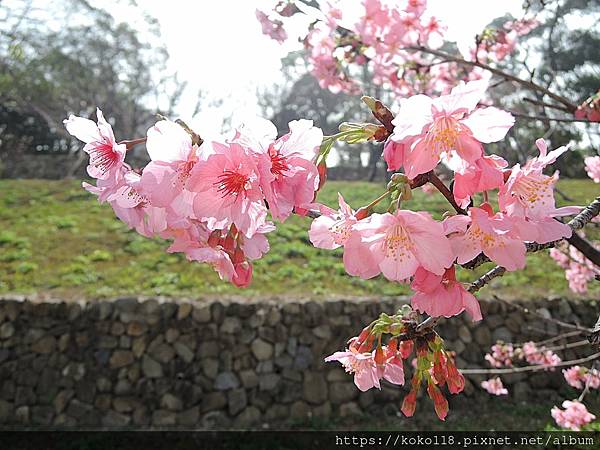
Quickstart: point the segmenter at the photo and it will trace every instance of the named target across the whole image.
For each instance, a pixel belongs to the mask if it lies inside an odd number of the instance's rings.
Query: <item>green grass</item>
[[[317,250],[311,246],[307,234],[310,218],[292,217],[268,236],[272,249],[262,260],[256,262],[253,283],[248,289],[241,290],[221,281],[209,266],[186,261],[183,255],[165,253],[167,243],[159,239],[147,239],[130,230],[116,218],[108,205],[101,205],[75,181],[19,180],[0,180],[0,293],[18,293],[46,295],[66,298],[87,297],[109,297],[129,294],[209,297],[214,295],[271,296],[391,296],[408,294],[408,287],[380,278],[365,281],[345,275],[340,250],[330,251]],[[530,255],[527,270],[508,275],[493,282],[490,288],[509,297],[530,297],[554,295],[571,295],[561,269],[544,253]],[[331,206],[337,205],[337,191],[342,192],[349,203],[356,208],[369,202],[383,192],[383,185],[360,182],[329,182],[318,200]],[[563,180],[558,187],[580,205],[588,204],[598,193],[598,186],[587,180]],[[447,208],[444,198],[439,195],[426,195],[419,190],[405,207],[416,210],[428,210],[439,218]],[[463,281],[471,280],[491,267],[485,264],[475,273],[464,271],[459,275]],[[600,290],[596,285],[588,295],[596,298]],[[484,288],[482,295],[490,294],[489,288]]]

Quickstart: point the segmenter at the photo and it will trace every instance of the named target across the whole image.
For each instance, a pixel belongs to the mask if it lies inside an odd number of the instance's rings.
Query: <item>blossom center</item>
[[[226,197],[232,195],[236,196],[245,191],[249,180],[248,176],[238,172],[230,170],[224,170],[222,174],[218,176],[217,180],[214,184],[222,197]]]
[[[270,168],[271,173],[277,177],[281,177],[289,168],[286,157],[280,153],[280,151],[270,147],[269,150],[269,154],[271,161],[271,170]]]
[[[447,152],[456,148],[457,139],[460,133],[460,126],[456,120],[450,117],[444,116],[434,121],[432,126],[427,133],[426,140],[435,156],[439,156],[443,152]]]
[[[346,219],[340,219],[333,224],[329,229],[333,236],[335,244],[342,245],[348,240],[351,232],[351,226]]]
[[[97,145],[90,153],[90,164],[102,171],[102,173],[106,173],[108,171],[118,163],[119,157],[118,153],[113,148],[112,144],[106,142],[102,142]]]
[[[372,361],[369,359],[361,359],[354,357],[348,357],[343,364],[344,367],[347,373],[359,373],[372,367]]]
[[[196,162],[196,161],[192,160],[188,160],[180,164],[177,170],[178,174],[177,177],[178,181],[182,184],[184,184],[189,177],[192,170]]]
[[[384,250],[387,257],[402,262],[409,257],[414,249],[414,244],[408,233],[402,225],[394,225],[386,235],[384,242]]]
[[[523,177],[515,184],[515,190],[521,200],[526,203],[533,204],[540,202],[544,205],[547,201],[551,201],[552,194],[549,189],[554,181],[552,177],[535,178],[531,177]]]

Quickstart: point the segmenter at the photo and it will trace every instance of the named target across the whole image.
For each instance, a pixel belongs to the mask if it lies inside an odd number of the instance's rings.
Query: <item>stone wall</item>
[[[0,421],[1,425],[124,427],[177,426],[209,428],[262,426],[288,423],[312,417],[348,416],[361,413],[396,414],[404,391],[400,388],[386,387],[381,391],[359,392],[337,362],[325,364],[322,358],[344,347],[345,341],[383,311],[394,312],[404,300],[356,300],[289,302],[200,302],[124,299],[83,303],[43,302],[0,299]],[[439,330],[449,349],[456,350],[459,368],[483,366],[483,356],[496,339],[518,342],[534,339],[540,340],[558,333],[556,325],[502,304],[483,301],[484,322],[473,325],[464,316],[441,324]],[[560,371],[504,376],[513,397],[551,396],[563,385]],[[596,302],[568,302],[564,299],[527,303],[531,309],[541,307],[540,314],[591,326],[597,316]],[[473,377],[467,384],[464,394],[451,399],[456,405],[466,398],[475,396],[488,397],[477,385],[482,378]],[[569,350],[563,355],[568,358],[591,353],[585,346]]]

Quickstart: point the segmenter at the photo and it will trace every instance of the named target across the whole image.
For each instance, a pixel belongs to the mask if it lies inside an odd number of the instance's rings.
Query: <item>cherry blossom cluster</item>
[[[348,274],[366,279],[382,275],[390,281],[409,283],[415,293],[411,300],[414,309],[432,316],[454,316],[465,310],[477,321],[482,318],[478,302],[456,278],[456,265],[468,263],[482,253],[494,262],[510,271],[525,268],[526,241],[544,243],[571,236],[572,228],[554,218],[576,213],[581,208],[573,207],[555,208],[553,189],[559,174],[545,175],[543,170],[568,149],[563,147],[549,152],[544,140],[536,141],[540,154],[522,166],[518,164],[508,170],[506,161],[497,155],[485,155],[484,144],[501,140],[515,121],[510,114],[493,107],[477,107],[487,87],[485,80],[459,84],[449,94],[434,98],[419,94],[400,101],[400,111],[392,121],[394,129],[385,145],[383,155],[390,171],[403,170],[404,174],[394,174],[386,192],[378,201],[388,194],[391,202],[387,213],[373,213],[369,207],[354,211],[339,195],[339,210],[320,207],[321,216],[313,221],[308,236],[315,247],[326,249],[344,248],[343,261]],[[453,198],[462,214],[450,215],[440,222],[426,212],[401,209],[400,203],[410,199],[410,183],[419,177],[431,173],[441,162],[454,171]],[[498,190],[497,211],[487,200],[488,191]],[[480,194],[484,201],[477,206],[472,205]]]
[[[580,294],[585,294],[588,290],[588,283],[600,275],[600,269],[590,261],[580,252],[573,246],[568,245],[557,248],[550,249],[550,255],[561,268],[565,269],[565,276],[569,284],[569,288],[574,292]]]
[[[542,365],[547,366],[545,370],[552,370],[561,363],[561,358],[550,349],[531,341],[518,346],[508,343],[499,342],[492,346],[491,353],[486,354],[485,358],[493,368],[512,367],[515,360],[521,360],[532,366]],[[589,413],[581,401],[583,396],[576,400],[562,402],[563,409],[554,406],[551,411],[552,416],[560,427],[578,431],[585,425],[594,420],[595,416]],[[600,372],[596,369],[576,365],[561,371],[567,383],[574,388],[581,390],[600,389]],[[498,396],[508,395],[508,390],[504,386],[500,377],[495,377],[481,382],[481,387],[490,394]]]
[[[486,28],[481,34],[477,36],[475,45],[470,51],[472,60],[476,60],[482,62],[497,62],[503,60],[514,51],[519,37],[526,35],[539,26],[539,22],[533,18],[521,18],[523,19],[505,22],[500,28]]]
[[[484,358],[491,366],[496,368],[505,367],[512,367],[515,354],[515,350],[513,344],[509,343],[504,343],[500,341],[491,347],[491,353],[486,354]]]
[[[524,343],[519,346],[509,343],[499,341],[491,347],[491,352],[485,355],[485,359],[493,368],[513,367],[515,361],[521,360],[525,362],[529,365],[541,365],[548,366],[545,370],[554,370],[554,366],[558,365],[561,361],[561,358],[551,350],[537,344],[532,341]],[[483,381],[480,386],[489,393],[493,395],[507,395],[508,391],[503,385],[502,380],[498,377]]]
[[[504,387],[502,381],[499,377],[496,377],[491,379],[482,381],[480,386],[489,393],[493,395],[499,396],[508,394],[508,390]]]
[[[429,13],[426,0],[407,0],[402,2],[383,0],[364,0],[359,3],[361,11],[358,15],[344,7],[341,1],[325,2],[319,5],[320,10],[308,7],[302,2],[280,1],[269,14],[257,10],[257,14],[263,29],[263,33],[280,42],[285,39],[282,19],[299,12],[309,15],[313,21],[304,40],[312,72],[322,87],[335,92],[356,93],[360,91],[361,79],[366,68],[371,74],[370,79],[376,84],[381,85],[397,95],[410,95],[417,92],[436,93],[447,92],[457,79],[474,80],[487,76],[480,68],[474,67],[465,72],[464,68],[451,61],[434,62],[427,53],[417,50],[422,47],[436,49],[444,45],[446,28],[437,18]],[[474,61],[500,61],[513,51],[519,37],[527,34],[539,24],[535,19],[521,19],[507,22],[498,29],[488,28],[479,35],[470,51],[470,58]]]
[[[427,385],[426,391],[433,403],[436,414],[443,421],[448,414],[448,402],[441,389],[445,384],[450,394],[459,394],[464,388],[465,379],[455,365],[453,355],[444,349],[443,340],[433,332],[410,339],[405,336],[415,330],[415,312],[406,306],[395,315],[382,314],[378,319],[362,330],[359,336],[351,338],[345,351],[336,352],[324,360],[328,362],[339,361],[347,372],[354,375],[354,383],[362,392],[372,388],[381,389],[381,379],[397,385],[405,384],[404,361],[414,353],[416,357],[413,365],[414,373],[411,379],[409,393],[405,396],[401,408],[402,412],[409,418],[414,414],[416,407],[417,395],[423,383]],[[386,344],[381,343],[384,337],[389,337]]]
[[[555,366],[561,362],[561,358],[551,350],[542,345],[542,347],[532,341],[527,342],[517,346],[511,343],[506,343],[499,341],[491,347],[491,353],[485,354],[485,359],[493,368],[509,367],[513,367],[515,361],[521,360],[531,365],[547,365],[549,370],[553,370],[553,366]]]
[[[551,350],[544,347],[539,347],[535,342],[531,341],[523,344],[521,348],[517,350],[517,355],[531,365],[540,365],[549,366],[547,370],[554,370],[554,367],[561,362],[561,358]]]
[[[594,368],[590,369],[583,366],[573,366],[562,371],[565,379],[570,386],[581,390],[587,387],[589,389],[600,389],[600,372]]]
[[[140,173],[124,162],[127,144],[116,142],[111,126],[97,109],[98,123],[73,115],[64,121],[68,131],[86,144],[83,150],[90,155],[88,174],[97,180],[95,186],[84,183],[86,189],[97,196],[100,202],[108,202],[119,219],[145,237],[159,236],[173,241],[167,252],[183,252],[189,260],[210,263],[221,277],[240,287],[248,286],[252,277],[252,261],[258,259],[270,249],[265,235],[275,229],[274,224],[267,220],[267,205],[273,219],[283,222],[295,208],[311,202],[319,185],[319,174],[315,162],[323,137],[321,130],[313,126],[312,121],[302,120],[291,122],[289,133],[276,140],[276,128],[269,122],[264,123],[256,134],[245,128],[238,130],[233,138],[219,142],[204,142],[186,126],[163,119],[147,131],[146,147],[151,160]]]
[[[596,416],[588,412],[588,411],[584,404],[577,400],[571,401],[567,400],[562,403],[563,410],[556,406],[552,408],[551,413],[552,416],[560,427],[570,429],[574,431],[580,431],[582,427],[596,419]]]

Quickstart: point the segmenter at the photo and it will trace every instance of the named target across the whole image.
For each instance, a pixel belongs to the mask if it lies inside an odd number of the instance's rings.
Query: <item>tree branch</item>
[[[552,365],[537,365],[500,369],[460,369],[461,374],[506,374],[526,372],[533,371],[546,370],[558,367],[565,367],[572,366],[596,360],[600,358],[600,352],[598,352],[586,357],[574,360],[562,361],[560,363]]]
[[[463,58],[451,55],[444,52],[427,48],[427,47],[418,46],[416,47],[409,47],[409,49],[431,54],[438,57],[464,65],[481,68],[487,70],[496,75],[520,84],[531,90],[537,91],[549,97],[565,106],[569,112],[573,112],[577,109],[577,105],[565,98],[552,92],[546,88],[530,81],[524,80],[518,77],[483,63],[476,61],[468,61]]]

